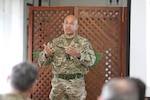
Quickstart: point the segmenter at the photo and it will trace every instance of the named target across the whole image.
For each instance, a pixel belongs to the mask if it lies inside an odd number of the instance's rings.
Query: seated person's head
[[[122,79],[116,78],[117,79],[113,79],[111,80],[103,86],[102,92],[100,98],[99,96],[98,100],[139,100],[137,99],[138,97],[138,93],[136,85],[131,81],[126,79]]]
[[[31,88],[33,84],[36,80],[38,75],[37,67],[32,63],[27,62],[23,62],[21,63],[20,63],[16,65],[12,68],[11,74],[8,78],[8,81],[10,81],[10,83],[13,89],[20,92],[24,92]]]
[[[130,80],[133,81],[136,85],[138,89],[139,97],[139,99],[137,100],[144,100],[145,98],[145,94],[146,86],[144,82],[138,78],[132,78],[134,77],[128,79],[132,79]]]

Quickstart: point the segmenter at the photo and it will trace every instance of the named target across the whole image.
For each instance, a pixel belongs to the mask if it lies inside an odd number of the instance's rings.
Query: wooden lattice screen
[[[32,52],[39,51],[43,50],[43,44],[63,34],[62,22],[65,17],[66,16],[70,14],[74,14],[78,17],[79,23],[79,27],[78,34],[90,40],[91,43],[95,51],[95,52],[99,52],[103,53],[103,57],[101,61],[99,63],[94,69],[90,69],[90,72],[85,76],[86,84],[86,89],[88,94],[87,96],[87,100],[96,100],[97,97],[100,93],[102,87],[104,83],[109,81],[111,78],[116,77],[121,77],[125,74],[126,70],[124,62],[125,63],[127,61],[121,61],[126,59],[125,58],[124,49],[126,48],[121,46],[124,45],[126,39],[125,34],[125,13],[124,8],[116,7],[32,7],[30,8],[29,21],[29,31],[28,46],[29,44],[28,53],[28,58],[31,62],[32,61],[38,65],[37,60],[38,59],[32,56]],[[31,92],[31,98],[34,100],[49,100],[49,95],[51,87],[51,80],[53,76],[51,71],[51,67],[42,68],[38,67],[39,69],[39,78],[37,83],[34,87]]]
[[[31,62],[32,61],[39,66],[38,63],[37,58],[36,58],[32,56],[32,52],[41,51],[43,50],[43,44],[46,43],[54,38],[55,38],[63,34],[62,23],[65,17],[70,14],[73,14],[73,7],[32,7],[30,8],[29,21],[29,41],[28,58]],[[51,88],[51,80],[53,76],[51,72],[51,67],[46,67],[44,68],[38,67],[39,69],[39,78],[37,83],[34,87],[31,92],[31,98],[34,100],[49,100],[49,95]]]
[[[103,57],[99,64],[98,64],[96,68],[90,70],[90,71],[86,76],[86,88],[88,92],[87,99],[88,100],[96,100],[96,98],[100,93],[100,91],[104,83],[109,81],[111,78],[116,77],[121,77],[122,74],[123,76],[121,61],[122,63],[122,53],[121,55],[122,50],[121,46],[122,46],[121,36],[123,32],[121,34],[122,28],[122,12],[123,8],[115,7],[76,7],[75,10],[75,15],[78,16],[79,24],[79,29],[78,33],[82,36],[87,38],[90,40],[95,52],[99,52],[103,53]]]

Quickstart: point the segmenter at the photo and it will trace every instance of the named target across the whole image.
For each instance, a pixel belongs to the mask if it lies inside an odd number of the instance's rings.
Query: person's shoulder
[[[78,39],[83,42],[88,42],[90,41],[86,38],[79,35],[78,34]]]
[[[16,94],[0,94],[0,100],[32,100],[30,99],[29,99],[20,95]]]
[[[59,41],[63,39],[64,39],[64,35],[62,35],[58,37],[53,39],[52,41],[55,42]]]

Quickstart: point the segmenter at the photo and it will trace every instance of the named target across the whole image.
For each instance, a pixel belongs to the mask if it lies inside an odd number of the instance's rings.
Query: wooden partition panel
[[[43,50],[43,44],[59,36],[64,33],[63,32],[62,23],[65,17],[66,16],[70,14],[75,14],[78,18],[79,23],[79,27],[78,34],[86,38],[90,41],[95,52],[99,53],[103,53],[103,58],[95,68],[91,68],[89,72],[85,77],[86,83],[86,89],[88,94],[86,100],[96,100],[97,96],[100,94],[103,84],[107,82],[111,79],[115,77],[121,77],[125,76],[126,70],[125,52],[126,46],[125,47],[126,39],[126,31],[125,33],[126,27],[126,19],[126,12],[125,8],[117,7],[32,7],[30,8],[29,27],[29,31],[28,46],[29,44],[28,53],[28,58],[31,62],[32,61],[38,65],[37,60],[37,58],[33,57],[32,52],[39,51]],[[53,76],[52,72],[51,71],[51,67],[47,67],[43,68],[38,67],[39,69],[39,78],[37,83],[34,87],[31,92],[31,97],[35,100],[49,100],[49,95],[51,88],[51,80]]]
[[[53,67],[47,67],[43,68],[39,67],[38,62],[36,57],[33,57],[32,53],[38,51],[42,51],[43,49],[43,44],[46,43],[54,38],[55,38],[63,34],[63,31],[62,24],[65,17],[70,14],[73,14],[73,7],[32,7],[30,8],[29,21],[29,26],[28,43],[28,60],[32,61],[33,62],[38,66],[39,72],[39,76],[38,80],[36,84],[33,88],[31,92],[31,98],[34,100],[49,100],[49,95],[51,88],[51,80],[53,76],[51,69]]]
[[[103,57],[102,59],[96,68],[90,70],[90,71],[86,76],[86,88],[88,92],[87,99],[88,100],[96,100],[96,98],[100,93],[102,87],[104,83],[108,82],[111,79],[115,77],[121,77],[122,74],[123,76],[122,65],[122,40],[121,38],[124,34],[122,30],[122,26],[123,22],[122,19],[124,15],[122,12],[123,10],[123,8],[119,7],[75,7],[75,15],[78,16],[79,23],[79,27],[78,34],[79,34],[84,37],[89,39],[96,53],[97,52],[103,53]]]

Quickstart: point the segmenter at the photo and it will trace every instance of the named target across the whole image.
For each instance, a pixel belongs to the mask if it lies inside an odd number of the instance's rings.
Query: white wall
[[[149,96],[150,98],[150,0],[147,0],[146,3],[146,8],[147,6],[146,11],[146,66],[147,64],[146,69],[146,76],[147,74],[146,78],[147,88],[148,86],[147,92],[147,96]]]
[[[59,0],[50,0],[50,5],[53,6],[58,6],[59,4]]]
[[[147,56],[146,60],[147,58],[146,64],[147,62],[147,81],[149,87],[150,85],[150,77],[149,78],[148,76],[150,76],[150,72],[148,71],[150,71],[150,67],[149,68],[148,66],[150,66],[150,4],[150,0],[147,0],[146,5],[147,9],[146,7],[146,14],[147,12],[146,19],[146,34],[147,32],[146,37],[146,54]]]
[[[127,6],[127,0],[119,0],[119,1],[118,5],[116,4],[116,0],[112,0],[112,4],[110,5],[109,5],[110,3],[109,2],[110,0],[42,0],[42,6],[46,6],[50,5],[50,6],[122,6],[120,7],[125,6]],[[39,4],[38,0],[34,0],[34,3],[33,5],[36,6],[40,5]],[[27,0],[27,2],[32,4],[32,2],[33,0]],[[48,2],[50,1],[50,3]]]
[[[146,83],[147,87],[146,96],[150,97],[150,84],[147,83],[149,83],[150,73],[148,69],[150,69],[148,65],[148,64],[150,61],[150,54],[148,58],[148,55],[146,54],[150,53],[150,50],[147,50],[147,46],[148,47],[150,44],[150,42],[147,42],[147,40],[150,40],[150,36],[148,36],[150,33],[147,31],[146,30],[150,28],[150,26],[145,26],[147,21],[149,24],[150,25],[150,22],[148,22],[148,19],[150,16],[148,18],[147,14],[148,13],[150,13],[147,9],[146,11],[147,2],[149,2],[149,7],[150,5],[150,0],[132,0],[131,3],[131,25],[130,30],[131,28],[130,35],[130,76],[133,77],[137,77],[144,81]],[[148,44],[149,44],[149,45],[145,45]]]
[[[109,0],[51,0],[51,4],[50,2],[51,6],[128,6],[127,5],[127,0],[118,0],[120,1],[119,4],[120,5],[117,5],[115,1],[117,0],[111,0],[114,2],[112,4],[114,5],[109,5]]]
[[[68,5],[73,6],[102,6],[106,5],[106,0],[59,0],[59,5],[66,6]]]

